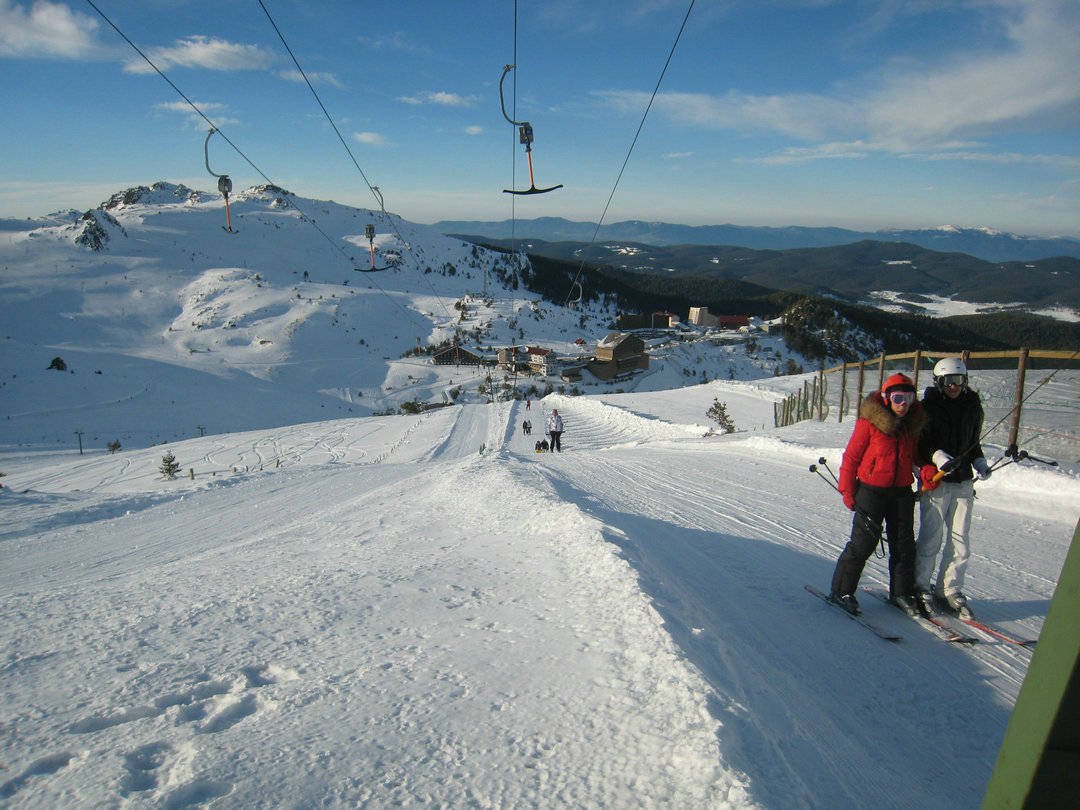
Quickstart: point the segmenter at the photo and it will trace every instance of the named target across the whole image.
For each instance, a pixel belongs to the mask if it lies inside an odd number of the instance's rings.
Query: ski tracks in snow
[[[151,802],[168,808],[226,803],[381,807],[396,804],[463,806],[895,807],[975,804],[984,784],[1006,721],[1031,653],[989,641],[969,650],[943,644],[885,605],[865,605],[906,637],[902,645],[884,645],[803,593],[804,582],[824,584],[847,537],[851,518],[805,469],[803,458],[822,452],[772,439],[712,437],[595,402],[557,397],[526,410],[522,402],[440,409],[418,416],[360,420],[191,442],[214,462],[250,449],[293,462],[270,475],[237,477],[233,485],[127,498],[140,512],[90,511],[74,525],[60,519],[86,496],[23,494],[18,537],[40,529],[4,561],[5,682],[22,684],[4,727],[22,730],[0,793],[33,808],[73,795],[89,803]],[[990,607],[1040,615],[1045,575],[1025,570],[1001,543],[985,544],[1006,582],[973,576]],[[567,421],[564,454],[532,453],[553,402]],[[998,532],[1023,531],[1023,519],[1004,513],[993,517]],[[887,582],[885,565],[872,558],[864,582]],[[1031,584],[1030,605],[1009,603],[1009,592]],[[532,437],[519,432],[525,417],[537,426]],[[944,751],[939,742],[954,739],[966,745]]]

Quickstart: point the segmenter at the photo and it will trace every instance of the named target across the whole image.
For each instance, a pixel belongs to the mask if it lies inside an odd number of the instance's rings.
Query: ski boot
[[[928,591],[917,591],[915,595],[915,602],[920,612],[927,618],[932,618],[937,614],[937,610],[932,593]]]
[[[859,605],[856,599],[853,595],[842,595],[830,594],[829,601],[837,605],[846,611],[853,615],[858,615],[860,611]]]
[[[906,595],[894,595],[889,600],[891,604],[899,609],[909,616],[914,617],[918,615],[918,611],[914,598]]]
[[[946,595],[945,600],[951,612],[962,619],[973,619],[974,615],[969,606],[966,598],[962,593],[958,593]]]

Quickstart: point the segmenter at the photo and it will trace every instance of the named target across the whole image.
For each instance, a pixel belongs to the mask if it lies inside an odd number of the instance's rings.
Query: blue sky
[[[1080,237],[1080,2],[1066,0],[697,0],[605,220],[642,219],[694,224],[827,225],[853,228],[983,226],[1019,233]],[[380,187],[388,209],[414,221],[550,216],[595,221],[600,217],[686,12],[690,0],[517,0],[516,69],[506,78],[507,102],[534,127],[533,161],[537,186],[565,185],[551,194],[513,198],[501,189],[528,186],[528,168],[514,129],[500,113],[498,85],[504,65],[515,61],[515,2],[263,0],[371,183]],[[0,216],[35,216],[63,208],[89,208],[122,188],[163,179],[213,191],[217,183],[203,167],[204,121],[135,53],[86,1],[0,0],[0,74],[5,92],[5,126],[0,129]],[[303,196],[371,207],[374,198],[295,68],[258,0],[95,0],[95,4],[273,181]],[[211,167],[243,187],[264,181],[223,139],[211,139]]]

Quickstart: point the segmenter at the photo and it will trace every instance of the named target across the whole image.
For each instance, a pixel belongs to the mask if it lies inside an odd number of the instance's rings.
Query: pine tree
[[[716,421],[724,431],[726,433],[734,432],[736,428],[734,421],[728,414],[726,410],[726,403],[721,402],[717,397],[706,413],[708,417]]]
[[[169,480],[175,479],[177,474],[180,470],[180,466],[176,461],[175,457],[169,450],[162,458],[162,462],[159,468],[160,472]]]

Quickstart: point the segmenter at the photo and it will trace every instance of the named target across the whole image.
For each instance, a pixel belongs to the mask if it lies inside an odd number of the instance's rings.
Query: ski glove
[[[931,459],[934,465],[940,470],[946,470],[951,469],[950,464],[953,460],[953,457],[949,454],[942,450],[939,450],[934,452]]]
[[[933,481],[938,472],[938,468],[931,464],[922,466],[919,475],[923,491],[931,491],[940,486],[940,481]]]
[[[844,505],[852,511],[855,511],[855,497],[853,492],[843,491],[842,494]]]
[[[984,481],[988,479],[991,474],[991,470],[984,457],[978,457],[972,460],[972,465],[979,480]]]

